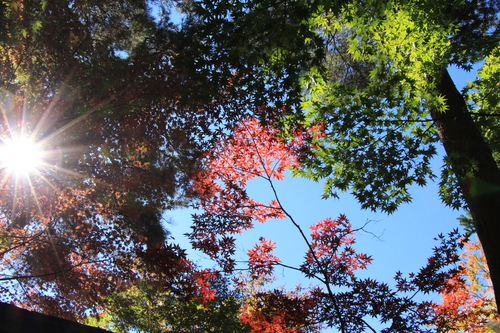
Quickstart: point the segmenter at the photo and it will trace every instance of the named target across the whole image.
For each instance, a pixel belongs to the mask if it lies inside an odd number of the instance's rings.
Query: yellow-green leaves
[[[330,12],[318,12],[311,20],[311,28],[316,30],[327,41],[328,53],[324,69],[315,68],[304,76],[302,82],[305,93],[301,106],[304,116],[304,124],[324,123],[326,135],[319,138],[313,143],[318,146],[314,156],[304,162],[304,168],[296,173],[316,180],[325,179],[325,195],[336,196],[336,191],[351,191],[365,208],[392,212],[403,202],[408,202],[411,198],[407,188],[413,184],[425,185],[432,173],[428,164],[435,153],[434,144],[437,138],[428,115],[430,110],[445,110],[447,101],[436,90],[436,83],[441,71],[447,65],[450,41],[447,37],[455,31],[454,25],[435,24],[436,14],[413,2],[388,1],[384,2],[369,1],[361,3],[351,3],[345,6],[340,16]]]
[[[492,151],[497,161],[500,161],[500,47],[498,47],[485,59],[483,67],[479,70],[477,79],[473,82],[469,82],[465,90],[466,90],[469,106],[483,135],[489,144]]]

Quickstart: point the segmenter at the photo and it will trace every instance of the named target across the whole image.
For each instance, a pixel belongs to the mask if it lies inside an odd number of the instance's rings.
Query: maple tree
[[[181,31],[162,18],[155,21],[147,2],[138,0],[102,1],[25,1],[0,2],[0,78],[3,142],[25,135],[41,149],[41,160],[34,169],[18,174],[6,168],[1,169],[0,224],[1,298],[5,300],[70,319],[81,319],[96,312],[115,291],[135,292],[142,283],[156,290],[168,291],[170,299],[195,307],[210,304],[216,295],[211,283],[218,272],[195,267],[182,248],[170,243],[162,226],[162,211],[192,201],[201,212],[193,217],[192,246],[205,252],[226,272],[234,271],[235,237],[259,222],[288,217],[308,247],[303,265],[295,268],[319,283],[319,287],[294,291],[264,290],[252,294],[241,310],[240,319],[255,331],[294,332],[316,329],[322,325],[338,327],[342,331],[373,329],[365,318],[372,317],[388,325],[385,331],[419,331],[434,325],[438,329],[449,326],[456,303],[446,299],[443,306],[413,299],[417,293],[444,292],[472,302],[466,313],[486,308],[466,293],[456,264],[459,234],[441,237],[439,246],[422,271],[406,278],[398,274],[395,289],[374,280],[357,278],[356,270],[367,268],[371,257],[354,251],[354,231],[345,216],[318,222],[309,237],[285,210],[275,192],[275,200],[264,204],[249,197],[245,188],[249,180],[260,176],[274,189],[272,179],[282,179],[287,168],[303,171],[310,178],[321,179],[341,170],[348,172],[345,181],[330,180],[331,188],[360,190],[367,207],[392,210],[407,199],[406,186],[413,182],[423,183],[430,171],[427,167],[437,136],[413,113],[407,122],[417,126],[400,126],[400,114],[379,117],[381,111],[419,100],[403,86],[391,84],[398,80],[384,77],[383,69],[408,65],[398,57],[392,62],[394,44],[401,40],[384,18],[375,30],[360,30],[367,19],[351,2],[327,3],[253,1],[249,2],[202,2],[211,20],[205,21],[199,12],[189,17]],[[401,7],[365,2],[377,17],[397,18],[421,39],[418,45],[429,44],[421,53],[443,46],[433,30],[410,25],[426,7],[414,13],[412,3]],[[496,52],[482,50],[491,57],[481,79],[471,86],[470,105],[495,110]],[[286,267],[273,253],[273,240],[264,239],[249,252],[249,269],[253,275],[271,275],[276,264]],[[387,31],[388,43],[372,54],[356,53],[352,43],[370,41],[372,31]],[[416,58],[405,77],[421,82],[446,72],[422,71]],[[390,134],[380,144],[388,154],[372,148],[373,135],[358,143],[369,124],[382,139],[386,132],[379,125],[381,120]],[[325,39],[342,35],[343,52],[331,52]],[[395,99],[387,104],[368,97],[377,87]],[[348,63],[335,63],[325,72],[324,58],[339,53]],[[463,11],[458,24],[461,30],[483,31],[467,24],[470,17]],[[394,153],[407,154],[404,165],[415,171],[412,177],[402,170]],[[382,164],[387,170],[372,188],[360,185],[375,178]],[[497,136],[485,130],[495,124],[490,120],[481,125],[490,144]],[[346,167],[333,168],[342,156],[357,163]],[[462,48],[453,51],[459,64],[469,65],[459,54]],[[295,108],[305,88],[307,92],[301,108]],[[472,182],[474,196],[484,183]],[[437,96],[430,105],[441,107],[443,100]],[[206,43],[214,27],[220,35]],[[336,14],[348,25],[339,30]],[[361,69],[363,75],[351,75],[353,66]],[[338,144],[336,134],[342,135],[348,144]],[[379,162],[368,166],[356,157]],[[490,242],[484,251],[489,254],[496,246]],[[442,86],[435,88],[446,94],[449,82]],[[241,47],[238,40],[251,42],[249,48]],[[405,131],[413,132],[419,140],[406,137]],[[466,317],[480,322],[483,314]],[[489,11],[478,13],[488,21]],[[204,8],[188,4],[186,10]],[[483,55],[476,46],[470,52]],[[454,35],[460,42],[466,34]],[[337,148],[347,155],[335,155]]]
[[[286,169],[299,166],[301,160],[311,152],[310,138],[321,136],[321,125],[296,130],[295,141],[280,140],[278,130],[270,125],[264,125],[254,118],[249,118],[240,123],[229,138],[223,140],[203,157],[203,169],[194,177],[192,190],[196,193],[195,207],[202,210],[193,216],[192,231],[189,235],[193,246],[217,261],[224,271],[231,272],[238,268],[234,260],[236,236],[253,227],[254,222],[266,222],[271,219],[288,218],[307,246],[303,264],[299,267],[289,266],[274,255],[275,243],[265,237],[248,252],[249,281],[273,278],[273,267],[281,266],[302,272],[304,276],[315,280],[319,285],[287,292],[277,289],[262,289],[252,293],[242,311],[242,320],[252,325],[252,332],[297,332],[307,330],[315,331],[324,326],[338,328],[341,332],[364,331],[377,332],[369,318],[373,318],[385,327],[380,332],[437,332],[464,329],[473,330],[483,326],[494,311],[485,295],[476,294],[465,281],[466,269],[459,265],[460,258],[458,254],[465,240],[458,230],[438,237],[439,245],[433,249],[433,254],[419,271],[405,276],[401,273],[396,274],[394,287],[371,278],[359,278],[356,271],[367,269],[372,259],[369,255],[357,252],[354,247],[356,232],[343,214],[336,219],[326,219],[313,225],[309,237],[281,204],[272,182],[283,178]],[[246,187],[250,180],[258,177],[268,182],[275,199],[268,203],[256,201],[247,194]],[[442,303],[419,299],[417,295],[432,293],[444,294]],[[239,283],[242,290],[253,283]]]
[[[462,275],[455,277],[447,282],[452,288],[442,290],[442,295],[443,303],[436,306],[436,314],[437,320],[441,322],[441,326],[449,332],[459,332],[463,331],[472,332],[492,332],[494,331],[483,325],[485,321],[493,321],[498,320],[498,314],[496,311],[496,304],[493,296],[493,292],[485,258],[482,252],[480,242],[469,242],[465,246],[465,250],[461,255],[461,259]]]
[[[239,275],[237,278],[237,290],[241,292],[243,296],[243,305],[240,312],[242,322],[247,323],[251,328],[251,332],[281,332],[285,333],[302,332],[316,332],[319,328],[315,320],[311,319],[315,317],[315,301],[311,298],[309,293],[305,291],[299,286],[293,290],[286,290],[283,288],[276,288],[270,289],[269,284],[275,280],[268,275],[255,276],[250,273],[250,275]]]
[[[40,157],[34,168],[22,173],[11,170],[3,159],[0,174],[0,296],[1,300],[69,319],[80,319],[95,312],[106,296],[139,280],[145,280],[151,285],[164,286],[186,298],[199,297],[209,299],[213,292],[206,282],[213,274],[208,271],[196,269],[183,250],[167,241],[161,214],[165,209],[185,204],[188,199],[185,191],[190,175],[196,169],[197,157],[218,132],[230,125],[233,114],[245,114],[238,101],[230,100],[222,93],[207,103],[191,98],[190,105],[181,103],[184,86],[192,85],[185,74],[173,65],[178,30],[166,19],[156,22],[147,1],[56,1],[13,1],[0,3],[0,100],[2,140],[4,146],[18,138],[30,140],[37,147]]]
[[[288,113],[281,115],[279,125],[284,136],[297,123],[306,125],[322,123],[325,135],[315,139],[314,153],[305,158],[296,174],[325,183],[325,197],[336,196],[338,191],[349,191],[357,198],[363,208],[393,212],[401,205],[411,201],[411,185],[424,186],[441,172],[441,196],[444,203],[455,208],[465,208],[471,211],[487,259],[496,293],[500,296],[500,264],[497,240],[500,236],[498,221],[500,173],[498,166],[498,146],[496,138],[498,131],[498,60],[499,2],[494,0],[438,1],[293,1],[219,1],[196,1],[190,8],[190,25],[186,29],[189,40],[196,42],[186,48],[185,61],[191,64],[191,71],[207,75],[207,85],[220,86],[235,71],[241,78],[241,87],[234,92],[252,95],[257,105],[271,101],[277,106],[285,105]],[[482,67],[477,80],[462,92],[458,91],[448,71],[451,66],[469,70],[478,62]],[[431,162],[436,155],[438,141],[447,153],[441,170],[432,170]]]
[[[98,321],[93,321],[90,323],[117,332],[128,332],[133,329],[143,332],[225,332],[229,333],[246,332],[250,331],[250,326],[241,321],[239,315],[241,304],[241,294],[237,291],[231,289],[229,278],[218,276],[210,280],[210,285],[215,289],[217,296],[210,299],[201,301],[197,299],[187,300],[177,296],[168,289],[159,289],[142,282],[124,291],[115,293],[106,299],[106,305]]]

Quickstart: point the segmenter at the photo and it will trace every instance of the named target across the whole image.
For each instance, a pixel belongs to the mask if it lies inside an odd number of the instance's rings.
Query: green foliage
[[[471,3],[426,2],[400,1],[377,2],[365,1],[361,3],[347,3],[340,14],[330,11],[318,12],[312,21],[313,27],[327,42],[329,52],[323,67],[313,69],[301,81],[307,92],[297,114],[290,116],[285,122],[301,122],[307,126],[321,124],[325,134],[312,142],[318,148],[303,163],[303,168],[296,170],[295,174],[316,180],[325,179],[325,196],[336,196],[338,191],[351,191],[364,208],[393,212],[400,204],[411,200],[409,186],[416,184],[422,186],[435,177],[429,165],[436,153],[435,144],[439,139],[429,115],[431,111],[446,110],[448,102],[437,92],[442,70],[451,64],[464,67],[489,50],[476,48],[476,54],[471,54],[470,46],[459,44],[466,39],[463,34],[469,33],[468,37],[481,32],[472,30],[464,18],[451,15],[449,11],[467,16],[463,8],[471,8]],[[449,189],[457,186],[449,170],[445,169],[442,191],[444,201],[456,208],[464,206],[457,191]],[[483,43],[491,40],[492,17],[482,17],[482,9],[476,13],[482,22]],[[486,127],[492,133],[497,133],[490,122]],[[465,58],[462,49],[467,49],[470,58]],[[489,11],[496,10],[493,2]]]
[[[459,209],[465,206],[465,202],[461,193],[458,185],[458,181],[457,177],[451,168],[451,162],[449,157],[445,157],[441,172],[441,176],[439,184],[439,194],[441,199],[446,205],[454,208],[455,209]]]
[[[315,32],[310,30],[308,21],[316,5],[306,1],[297,1],[291,4],[286,1],[261,0],[257,1],[206,1],[194,2],[183,27],[184,38],[181,44],[181,51],[178,64],[194,77],[197,84],[196,88],[209,96],[231,82],[231,93],[241,94],[259,106],[271,103],[279,106],[298,100],[300,88],[297,83],[304,72],[313,64],[317,64],[322,55],[321,40]]]
[[[470,82],[464,91],[467,97],[467,100],[473,116],[475,116],[476,123],[480,129],[483,136],[487,142],[496,160],[500,162],[500,94],[499,90],[500,74],[500,47],[496,47],[484,60],[484,64],[478,73],[478,77],[474,82]]]
[[[351,191],[365,208],[392,212],[402,203],[410,201],[409,187],[415,184],[422,186],[435,177],[429,164],[436,153],[435,144],[439,139],[429,115],[431,111],[444,111],[448,106],[438,87],[443,70],[452,64],[465,68],[491,53],[496,40],[498,2],[494,1],[371,1],[355,2],[349,1],[283,2],[239,1],[194,2],[185,30],[189,43],[184,48],[183,59],[189,62],[189,71],[198,73],[201,86],[220,87],[234,76],[235,90],[241,89],[254,104],[273,103],[280,107],[284,101],[290,114],[280,118],[283,129],[293,128],[297,122],[305,126],[321,125],[325,135],[314,139],[315,153],[303,160],[303,167],[294,173],[312,179],[325,181],[325,196],[336,196],[338,191]]]
[[[467,210],[465,216],[464,214],[460,215],[457,219],[462,227],[463,227],[467,238],[471,235],[476,232],[473,219],[470,213]]]
[[[198,332],[203,333],[214,332],[233,333],[248,332],[251,328],[246,324],[242,323],[239,316],[241,306],[239,293],[231,290],[227,279],[220,278],[212,281],[212,286],[216,289],[217,295],[214,299],[205,304],[195,299],[186,299],[178,296],[167,290],[159,290],[144,283],[131,287],[126,291],[114,294],[108,298],[103,320],[110,322],[106,326],[119,333],[124,333],[133,330],[150,333],[173,332]]]

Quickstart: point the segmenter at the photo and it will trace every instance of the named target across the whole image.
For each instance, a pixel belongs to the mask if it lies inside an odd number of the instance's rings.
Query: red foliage
[[[354,278],[354,271],[360,268],[364,270],[371,261],[371,257],[365,254],[357,254],[352,246],[355,242],[352,226],[343,214],[337,220],[328,219],[321,221],[310,227],[312,229],[310,250],[306,253],[305,262],[300,269],[308,276],[316,276],[321,275],[330,283],[336,285],[342,285],[344,279],[348,276]]]
[[[306,144],[304,137],[297,137],[294,141],[285,142],[276,137],[276,131],[270,127],[262,126],[256,119],[250,118],[241,122],[234,130],[230,138],[218,142],[213,150],[207,153],[202,160],[204,168],[194,177],[191,191],[200,200],[193,206],[203,212],[192,217],[194,221],[190,235],[193,247],[202,250],[212,258],[217,259],[224,270],[231,271],[234,267],[232,256],[235,250],[233,235],[253,227],[253,221],[264,223],[270,219],[284,218],[285,214],[276,200],[266,203],[258,202],[248,196],[245,188],[248,181],[256,177],[263,177],[267,179],[283,179],[286,168],[299,166],[300,154]]]
[[[462,269],[458,265],[459,258],[457,254],[462,245],[460,233],[455,231],[446,236],[439,235],[439,244],[425,266],[418,272],[405,277],[399,272],[396,276],[396,289],[373,279],[359,279],[356,274],[357,269],[366,269],[372,260],[369,255],[358,253],[354,250],[355,234],[346,216],[341,215],[336,219],[325,219],[312,226],[309,239],[276,199],[268,203],[258,202],[248,196],[246,189],[247,182],[256,177],[261,177],[269,182],[270,188],[274,189],[272,181],[282,179],[286,168],[300,167],[300,159],[309,149],[309,138],[322,135],[322,125],[313,126],[310,130],[298,129],[294,141],[286,141],[278,138],[276,131],[269,125],[264,126],[255,119],[246,119],[236,127],[232,136],[217,143],[214,149],[203,157],[203,170],[194,177],[192,190],[199,199],[195,207],[202,211],[194,217],[194,224],[190,236],[193,246],[203,251],[219,262],[223,270],[232,271],[235,265],[233,257],[235,250],[233,235],[253,227],[253,221],[264,222],[272,218],[290,217],[292,222],[289,227],[296,228],[302,234],[309,249],[305,255],[305,262],[298,268],[308,277],[316,279],[320,284],[302,295],[289,294],[274,290],[261,291],[250,296],[242,312],[242,320],[250,324],[255,332],[300,332],[321,325],[338,328],[342,332],[359,332],[369,329],[373,330],[366,319],[374,318],[387,327],[381,332],[418,332],[441,331],[457,318],[450,305],[457,303],[451,299],[467,299],[467,290],[461,280]],[[261,243],[248,251],[250,274],[255,279],[272,276],[273,265],[285,265],[272,252],[276,244],[261,237]],[[441,304],[425,300],[416,300],[416,294],[445,293],[450,296]],[[481,308],[480,301],[471,303],[471,308],[461,308],[468,314],[472,308]],[[476,317],[466,317],[479,323]]]
[[[282,261],[271,252],[276,248],[275,244],[270,239],[269,241],[262,237],[260,239],[261,245],[256,244],[255,247],[249,250],[248,253],[249,260],[248,265],[251,273],[257,277],[270,276],[273,271],[273,266]]]
[[[286,293],[281,290],[276,289],[266,292],[262,292],[255,294],[249,302],[242,307],[242,321],[249,324],[252,328],[252,333],[272,333],[276,332],[283,333],[294,333],[303,332],[305,328],[310,328],[314,326],[313,318],[316,304],[314,298],[307,294],[301,295],[296,292],[288,292]]]
[[[434,305],[435,318],[434,320],[443,331],[463,331],[475,333],[486,332],[484,324],[491,320],[498,320],[498,315],[490,281],[485,258],[481,250],[481,246],[479,242],[465,242],[465,250],[461,256],[461,268],[457,274],[445,282],[441,287],[439,291],[442,298],[442,303]]]
[[[216,297],[215,293],[215,289],[213,289],[210,283],[210,280],[215,279],[220,276],[218,272],[210,269],[204,269],[202,270],[193,272],[194,281],[193,285],[197,287],[198,297],[198,301],[206,307],[208,302]]]
[[[464,280],[462,276],[457,275],[448,279],[440,292],[442,295],[442,304],[434,304],[435,320],[436,324],[442,331],[461,330],[472,333],[479,333],[483,332],[484,325],[487,321],[489,315],[491,315],[491,308],[488,309],[487,299],[477,297],[473,295]]]

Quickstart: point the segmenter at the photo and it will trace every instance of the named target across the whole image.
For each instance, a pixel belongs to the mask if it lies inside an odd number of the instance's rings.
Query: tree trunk
[[[469,113],[464,99],[457,89],[447,70],[444,70],[438,84],[439,91],[446,99],[448,109],[444,112],[435,111],[431,113],[442,143],[451,162],[451,166],[459,181],[459,185],[475,223],[476,231],[483,248],[488,265],[496,299],[500,301],[500,190],[500,171],[488,146]],[[475,172],[470,174],[471,166],[475,166]]]

